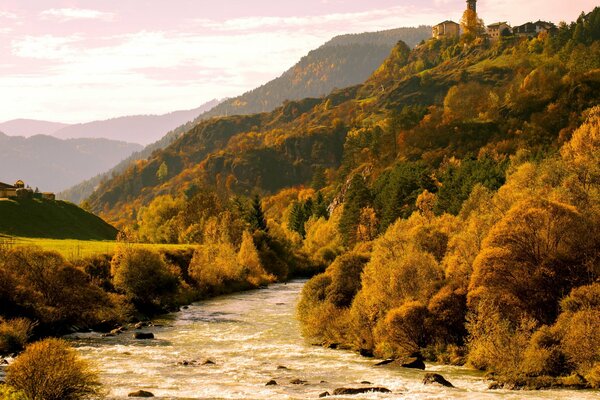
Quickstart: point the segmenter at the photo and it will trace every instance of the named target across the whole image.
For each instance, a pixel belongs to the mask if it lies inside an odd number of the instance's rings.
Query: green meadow
[[[0,235],[0,245],[12,247],[25,246],[34,246],[49,251],[55,251],[59,253],[68,260],[75,260],[99,254],[113,254],[118,243],[115,241],[103,241],[85,240],[63,239],[29,238],[4,236]],[[191,245],[146,244],[140,243],[131,245],[139,248],[151,248],[157,250],[178,250],[191,248]]]

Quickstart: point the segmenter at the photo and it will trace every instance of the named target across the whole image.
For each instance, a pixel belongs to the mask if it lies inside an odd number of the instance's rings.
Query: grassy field
[[[93,241],[65,239],[50,239],[40,238],[42,239],[4,236],[0,235],[0,245],[11,247],[22,246],[36,246],[45,250],[54,251],[59,253],[68,260],[74,260],[98,254],[112,254],[117,246],[117,241]],[[153,244],[134,244],[135,247],[151,248],[157,250],[174,250],[191,248],[191,245],[175,245]]]

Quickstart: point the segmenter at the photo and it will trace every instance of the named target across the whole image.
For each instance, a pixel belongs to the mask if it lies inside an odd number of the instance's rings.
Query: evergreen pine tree
[[[268,232],[267,222],[263,211],[260,197],[256,194],[253,199],[249,212],[248,219],[251,229],[255,231],[260,230],[266,232]]]
[[[357,174],[352,179],[346,194],[346,198],[344,203],[344,207],[339,224],[339,229],[345,244],[348,245],[356,244],[357,228],[360,221],[361,210],[365,207],[369,206],[371,202],[371,193],[365,182],[364,178],[361,175]]]

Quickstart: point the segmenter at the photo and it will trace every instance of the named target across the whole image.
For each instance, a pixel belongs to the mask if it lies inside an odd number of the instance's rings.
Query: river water
[[[423,371],[373,366],[375,360],[361,357],[355,353],[321,348],[307,344],[300,335],[299,325],[295,318],[295,308],[304,281],[275,285],[267,289],[226,296],[194,304],[187,309],[155,321],[157,326],[143,330],[154,333],[156,339],[149,341],[134,340],[131,331],[116,337],[104,338],[94,333],[80,335],[71,339],[84,358],[92,361],[99,371],[109,399],[124,399],[128,393],[141,389],[152,392],[158,399],[316,399],[320,393],[340,387],[362,387],[361,381],[369,381],[374,386],[384,386],[394,392],[390,394],[373,394],[343,397],[357,399],[512,399],[600,399],[600,391],[550,391],[528,392],[489,391],[481,374],[464,368],[428,365],[426,369],[443,374],[456,388],[447,388],[422,385]],[[272,379],[277,382],[278,386],[264,386]],[[304,380],[305,384],[290,384],[295,379]],[[213,361],[215,365],[202,365],[207,360]]]

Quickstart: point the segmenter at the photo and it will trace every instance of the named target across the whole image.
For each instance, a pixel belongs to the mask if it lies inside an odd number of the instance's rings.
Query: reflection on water
[[[286,285],[274,285],[268,289],[227,296],[195,304],[179,313],[169,315],[155,323],[161,326],[143,329],[154,334],[157,339],[150,341],[135,341],[131,331],[117,337],[103,338],[98,334],[79,335],[73,342],[85,358],[93,361],[98,368],[111,400],[126,398],[128,393],[141,389],[154,393],[158,398],[169,399],[316,399],[320,393],[344,386],[360,387],[363,381],[392,390],[392,394],[374,394],[345,397],[365,399],[554,399],[600,399],[600,392],[553,391],[527,392],[489,391],[481,374],[463,368],[428,365],[428,370],[439,372],[455,385],[455,389],[422,385],[423,372],[382,367],[373,368],[374,360],[363,358],[351,352],[330,350],[306,344],[301,336],[298,324],[294,317],[295,307],[303,282],[293,282]],[[269,380],[276,380],[277,386],[264,386]],[[306,384],[291,384],[296,379],[303,380]]]

